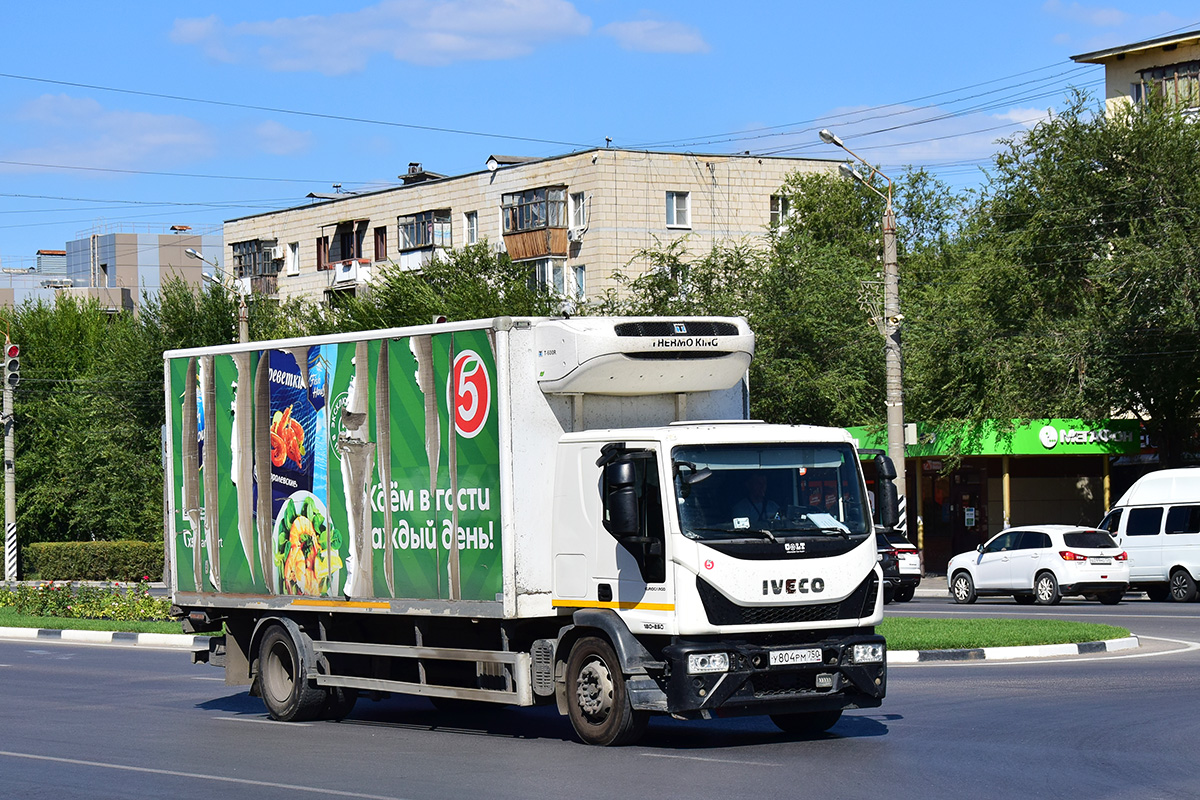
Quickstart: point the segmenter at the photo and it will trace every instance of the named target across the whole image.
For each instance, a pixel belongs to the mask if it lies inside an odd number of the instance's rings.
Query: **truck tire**
[[[775,725],[785,732],[798,735],[810,736],[825,732],[836,724],[842,715],[842,710],[782,714],[773,714],[769,717]]]
[[[641,737],[648,724],[649,712],[632,710],[624,677],[616,653],[608,642],[598,637],[582,637],[572,647],[567,663],[566,686],[568,714],[573,727],[582,741],[588,744],[604,746],[616,746],[633,743]]]
[[[1178,568],[1171,573],[1169,579],[1170,599],[1175,602],[1191,602],[1197,598],[1197,584],[1185,568]]]
[[[329,693],[306,678],[307,668],[302,648],[283,625],[273,624],[267,630],[260,641],[258,667],[258,679],[261,696],[270,716],[278,721],[303,721],[317,718],[321,715],[330,699]]]
[[[355,688],[339,687],[329,687],[326,693],[326,702],[319,715],[321,719],[341,720],[348,716],[352,711],[358,699],[358,692]]]

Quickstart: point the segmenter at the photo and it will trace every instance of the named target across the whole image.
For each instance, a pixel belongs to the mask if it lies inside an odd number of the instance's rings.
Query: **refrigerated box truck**
[[[844,709],[879,707],[886,690],[885,642],[873,629],[883,616],[871,507],[852,438],[842,429],[749,422],[747,368],[753,354],[754,336],[741,318],[499,318],[486,320],[166,352],[167,482],[166,534],[172,600],[187,632],[217,632],[196,658],[224,668],[227,684],[249,686],[278,721],[345,716],[359,695],[416,694],[440,703],[556,704],[584,742],[605,745],[635,741],[653,713],[691,719],[764,713],[787,731],[816,732],[834,725]],[[880,506],[894,517],[894,492]]]

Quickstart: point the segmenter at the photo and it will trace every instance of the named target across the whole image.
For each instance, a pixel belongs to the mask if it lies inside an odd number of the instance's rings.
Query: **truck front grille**
[[[821,688],[816,687],[816,672],[809,671],[805,672],[796,671],[792,672],[775,672],[755,675],[752,679],[753,694],[757,697],[774,697],[801,694],[813,694],[818,693],[827,694],[833,691],[832,686]]]
[[[742,606],[728,599],[704,579],[697,576],[697,588],[710,624],[717,625],[765,625],[831,621],[845,619],[856,619],[870,615],[873,609],[878,590],[878,581],[873,571],[848,597],[839,602],[820,604],[759,606]]]

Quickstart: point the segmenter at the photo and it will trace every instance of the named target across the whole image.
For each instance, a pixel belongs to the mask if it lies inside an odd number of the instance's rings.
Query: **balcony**
[[[356,283],[360,281],[368,281],[370,277],[370,259],[364,258],[354,258],[330,263],[329,267],[333,274],[333,284]]]
[[[267,296],[274,296],[277,292],[277,275],[263,275],[253,276],[249,278],[249,293]]]

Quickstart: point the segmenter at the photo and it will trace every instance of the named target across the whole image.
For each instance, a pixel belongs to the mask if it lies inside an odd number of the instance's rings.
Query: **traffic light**
[[[16,386],[20,382],[19,364],[20,346],[14,343],[7,342],[5,346],[4,373],[4,379],[7,386],[11,388]]]

